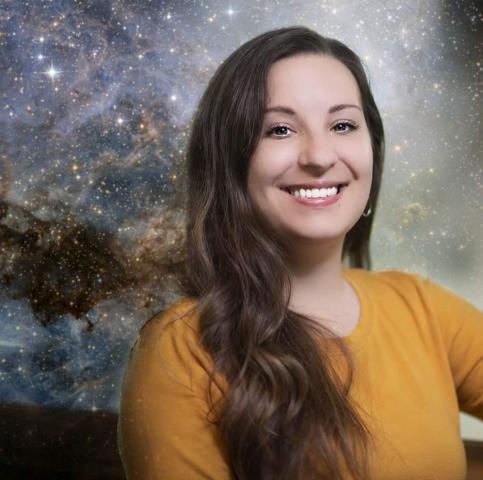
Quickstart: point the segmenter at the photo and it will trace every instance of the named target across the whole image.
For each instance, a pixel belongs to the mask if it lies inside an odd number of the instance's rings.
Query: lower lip
[[[337,194],[329,197],[323,198],[312,198],[296,197],[288,192],[281,190],[285,193],[298,203],[305,206],[314,207],[323,207],[331,205],[337,202],[342,194],[342,193],[347,186],[343,186]]]

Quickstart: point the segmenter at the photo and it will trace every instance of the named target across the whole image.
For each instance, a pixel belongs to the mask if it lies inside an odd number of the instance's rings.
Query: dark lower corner
[[[0,405],[0,480],[125,480],[124,474],[117,446],[117,415],[109,412],[89,412],[48,409],[29,406],[7,405]],[[467,480],[483,480],[483,441],[464,441],[468,463],[468,473]]]
[[[126,480],[117,448],[117,415],[109,412],[90,412],[49,409],[30,406],[8,405],[0,405],[0,479],[5,480],[59,480]]]

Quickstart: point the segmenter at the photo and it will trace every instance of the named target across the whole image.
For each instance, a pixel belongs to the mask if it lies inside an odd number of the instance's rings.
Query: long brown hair
[[[346,235],[343,248],[343,259],[348,258],[350,267],[371,269],[369,241],[381,180],[384,152],[384,135],[382,122],[359,57],[341,42],[321,36],[308,28],[295,26],[266,32],[243,44],[221,64],[210,81],[195,112],[187,153],[188,188],[187,193],[186,267],[183,285],[186,295],[195,298],[201,344],[213,358],[210,386],[216,372],[222,374],[230,386],[223,399],[223,406],[215,421],[227,450],[233,478],[238,480],[315,478],[342,479],[345,467],[355,479],[369,479],[368,451],[371,435],[348,397],[355,363],[342,338],[335,337],[329,329],[288,308],[291,289],[287,264],[288,244],[257,212],[247,195],[247,174],[249,162],[260,138],[264,113],[267,103],[267,77],[270,67],[278,60],[299,54],[312,53],[332,56],[342,62],[353,74],[360,90],[364,113],[371,137],[373,152],[373,179],[368,203],[373,215],[361,218]],[[329,337],[341,351],[348,367],[347,381],[342,381],[331,365],[329,350],[321,347]]]

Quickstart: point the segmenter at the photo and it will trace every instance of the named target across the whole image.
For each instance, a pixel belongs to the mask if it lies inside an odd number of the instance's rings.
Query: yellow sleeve
[[[190,330],[183,321],[179,320],[165,329],[161,328],[179,312],[179,308],[172,308],[152,319],[143,327],[132,350],[125,370],[122,388],[118,424],[118,444],[127,480],[167,480],[196,479],[228,480],[230,476],[225,454],[215,428],[207,420],[208,405],[204,390],[208,384],[206,357],[191,354],[186,342],[187,337],[193,342],[195,337],[189,334]]]
[[[483,312],[469,302],[442,286],[432,282],[427,278],[423,278],[423,284],[428,295],[434,317],[441,328],[457,394],[460,410],[483,420]]]

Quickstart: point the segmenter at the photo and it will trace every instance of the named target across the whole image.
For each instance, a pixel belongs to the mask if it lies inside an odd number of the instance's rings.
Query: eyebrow
[[[282,106],[276,106],[266,109],[264,113],[266,114],[272,112],[276,112],[283,113],[294,116],[298,116],[295,111],[289,107],[281,105]],[[331,107],[328,111],[329,114],[334,113],[341,110],[349,108],[355,108],[362,111],[358,105],[352,104],[339,104]]]

